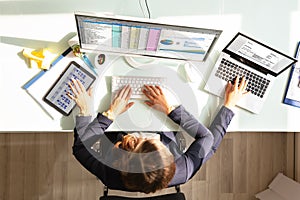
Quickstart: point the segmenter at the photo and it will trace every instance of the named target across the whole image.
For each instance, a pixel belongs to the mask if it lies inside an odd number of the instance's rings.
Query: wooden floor
[[[104,187],[95,177],[88,172],[73,158],[71,150],[73,139],[72,133],[0,133],[0,200],[54,200],[73,200],[80,199],[97,200],[102,193]],[[299,181],[300,173],[299,169],[300,163],[298,157],[300,140],[299,134],[289,133],[228,133],[222,143],[217,153],[200,170],[192,180],[181,186],[183,192],[185,193],[187,200],[247,200],[256,199],[253,195],[265,189],[275,176],[280,172]],[[123,194],[133,196],[144,196],[141,194],[111,191],[110,194]],[[175,191],[172,187],[159,193],[166,193]]]

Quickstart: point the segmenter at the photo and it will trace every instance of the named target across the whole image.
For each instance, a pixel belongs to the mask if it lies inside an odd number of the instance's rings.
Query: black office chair
[[[160,195],[156,196],[146,197],[125,197],[114,195],[108,195],[108,189],[105,185],[104,188],[104,192],[103,196],[100,197],[99,200],[139,200],[137,199],[144,200],[186,200],[184,193],[183,194],[180,190],[180,186],[178,184],[176,187],[175,185],[176,192],[174,193]]]

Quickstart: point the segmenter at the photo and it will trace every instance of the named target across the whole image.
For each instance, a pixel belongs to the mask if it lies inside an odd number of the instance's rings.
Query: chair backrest
[[[113,195],[108,195],[108,189],[105,185],[104,191],[104,195],[98,200],[139,200],[137,199],[144,200],[186,200],[184,193],[183,194],[180,190],[180,186],[178,185],[179,186],[175,186],[176,191],[175,193],[159,195],[158,196],[144,197],[125,197]]]
[[[184,200],[186,199],[183,193],[179,192],[181,193],[175,193],[162,195],[149,197],[129,197],[113,196],[115,195],[109,196],[104,196],[100,197],[100,200],[138,200],[136,199],[145,200]]]

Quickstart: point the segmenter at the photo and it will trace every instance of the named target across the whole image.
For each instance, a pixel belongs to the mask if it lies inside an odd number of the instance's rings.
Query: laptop
[[[162,23],[156,20],[143,18],[124,16],[106,15],[99,13],[95,13],[75,12],[75,17],[80,48],[82,52],[97,52],[97,51],[128,56],[148,56],[158,58],[163,58],[181,60],[205,61],[206,60],[222,32],[221,30],[210,29]]]
[[[235,36],[222,51],[209,77],[204,89],[210,93],[224,98],[225,86],[228,81],[234,81],[238,74],[240,77],[244,76],[248,81],[247,91],[252,91],[238,102],[238,106],[256,114],[260,113],[261,110],[276,77],[296,62],[296,59],[293,58],[270,47],[252,38],[241,33],[237,33]]]

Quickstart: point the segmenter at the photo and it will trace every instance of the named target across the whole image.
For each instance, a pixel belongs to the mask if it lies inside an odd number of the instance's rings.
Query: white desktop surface
[[[59,53],[68,47],[67,42],[76,31],[73,13],[69,12],[65,14],[59,13],[48,14],[6,15],[0,15],[0,26],[6,28],[0,30],[0,52],[1,56],[0,63],[0,85],[1,93],[0,108],[1,112],[0,123],[0,132],[27,131],[71,131],[74,126],[74,115],[55,120],[51,119],[29,95],[21,87],[40,70],[28,68],[20,53],[24,48],[31,48],[36,49],[46,47],[54,49]],[[242,30],[251,32],[252,36],[256,34],[265,39],[264,31],[250,31],[255,25],[247,25],[244,19],[238,15],[223,15],[205,16],[206,19],[214,20],[218,23],[207,23],[203,26],[210,26],[222,27],[224,31],[208,60],[204,63],[194,63],[201,78],[197,83],[187,83],[181,76],[180,70],[176,66],[164,66],[160,69],[151,71],[155,76],[161,69],[163,73],[169,72],[173,75],[171,80],[176,80],[179,87],[173,88],[179,97],[181,103],[204,124],[208,125],[221,104],[222,100],[205,92],[203,88],[213,64],[222,48],[235,32]],[[300,125],[298,121],[300,114],[300,109],[283,104],[282,101],[289,73],[289,70],[279,76],[275,82],[263,109],[260,114],[256,115],[238,108],[234,110],[235,114],[228,131],[286,131],[291,132],[300,131]],[[109,89],[106,84],[104,77],[114,74],[147,74],[148,70],[137,70],[129,67],[123,59],[119,58],[106,70],[99,68],[99,71],[103,70],[95,88],[95,107],[101,102],[100,110],[109,104],[110,98]],[[173,128],[172,123],[163,124],[154,121],[161,116],[141,103],[137,102],[135,106],[126,114],[120,117],[120,122],[126,117],[135,122],[135,126],[144,129],[164,130]],[[287,34],[282,28],[277,32],[272,33],[268,43],[275,42],[275,47],[282,46],[286,53],[293,56],[296,44],[299,39],[300,32],[294,25],[300,15],[297,11],[289,14],[290,26]],[[191,16],[187,17],[165,17],[160,20],[175,20],[188,23],[197,22],[200,26],[202,17]],[[282,35],[289,36],[289,41],[276,42],[276,38]],[[147,113],[142,118],[133,114],[141,108]],[[182,93],[181,89],[187,89],[188,95],[192,95],[192,102]],[[116,122],[110,129],[127,128]],[[234,28],[225,27],[227,23],[235,24]],[[10,26],[17,23],[23,26]],[[162,62],[167,65],[167,61]],[[228,19],[234,19],[229,22]],[[225,21],[217,21],[221,19]]]
[[[101,111],[108,108],[111,100],[111,76],[150,76],[167,77],[167,82],[164,89],[168,102],[172,105],[185,105],[186,109],[190,111],[194,116],[198,116],[202,115],[209,116],[207,111],[210,106],[206,107],[210,95],[198,88],[203,82],[203,78],[199,69],[197,72],[198,82],[187,82],[183,72],[183,67],[182,62],[166,61],[159,58],[160,62],[147,66],[143,69],[137,69],[130,66],[126,63],[123,57],[119,57],[109,66],[105,69],[95,89],[95,108]],[[140,130],[149,131],[178,130],[178,127],[165,115],[145,105],[143,100],[132,100],[135,104],[126,112],[119,116],[109,128],[109,130],[125,130],[129,131]]]

